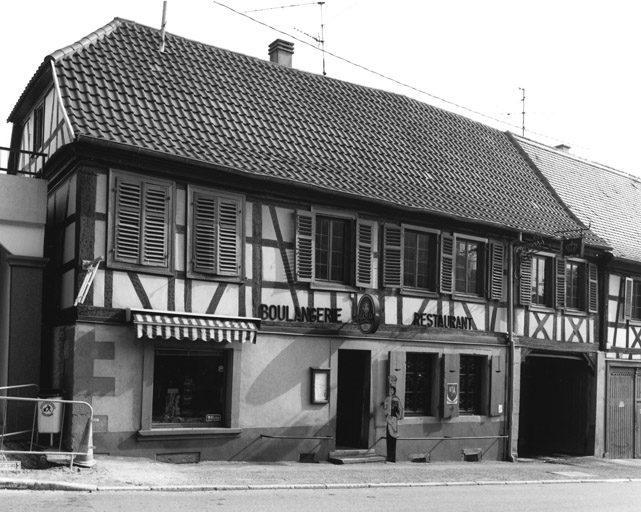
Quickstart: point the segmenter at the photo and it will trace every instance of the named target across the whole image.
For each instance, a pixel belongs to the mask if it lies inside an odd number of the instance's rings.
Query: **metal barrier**
[[[51,398],[32,398],[22,397],[0,396],[0,401],[4,401],[2,429],[0,436],[0,454],[44,455],[49,456],[68,456],[70,460],[70,468],[74,465],[85,467],[91,467],[96,464],[93,455],[93,408],[89,403],[77,400],[67,400]],[[39,432],[35,425],[40,404],[62,404],[60,432],[54,432],[59,434],[59,443],[58,450],[34,450],[34,438]],[[62,443],[64,428],[64,413],[67,404],[76,404],[87,407],[90,415],[88,424],[80,444],[80,451],[62,451]],[[32,426],[30,430],[19,431],[6,433],[8,402],[34,403]],[[29,446],[29,450],[4,450],[4,437],[21,435],[31,433]],[[26,384],[14,386],[0,387],[0,391],[7,391],[23,388],[34,387],[39,390],[38,386],[34,384]],[[53,434],[51,434],[51,441],[53,441]]]

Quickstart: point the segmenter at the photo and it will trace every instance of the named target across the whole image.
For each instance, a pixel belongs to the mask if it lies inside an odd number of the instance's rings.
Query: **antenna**
[[[165,34],[166,20],[167,0],[164,0],[163,3],[162,21],[161,24],[161,39],[160,52],[164,52],[165,48]]]
[[[520,87],[518,89],[522,91],[522,100],[521,98],[522,104],[522,136],[524,136],[525,130],[525,89]]]

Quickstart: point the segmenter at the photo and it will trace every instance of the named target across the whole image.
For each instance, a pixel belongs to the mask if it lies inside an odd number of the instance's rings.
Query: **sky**
[[[563,143],[577,156],[641,177],[641,159],[636,155],[641,132],[641,30],[637,29],[641,5],[631,0],[454,0],[327,0],[323,3],[291,0],[167,0],[166,5],[166,31],[172,34],[268,60],[268,45],[278,37],[294,43],[293,67],[333,78],[405,95],[520,135],[553,146]],[[3,71],[0,81],[0,146],[10,146],[11,123],[5,123],[22,92],[46,56],[85,37],[118,17],[160,29],[164,0],[25,0],[1,2],[0,48]]]

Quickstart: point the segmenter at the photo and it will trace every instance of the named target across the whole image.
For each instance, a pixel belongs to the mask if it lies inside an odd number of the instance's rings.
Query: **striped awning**
[[[235,341],[243,343],[247,342],[256,343],[256,336],[259,326],[259,319],[245,319],[241,318],[235,319],[205,315],[178,314],[168,312],[138,311],[131,311],[131,318],[136,328],[137,338],[156,338],[186,340],[195,340],[222,342],[231,342]]]

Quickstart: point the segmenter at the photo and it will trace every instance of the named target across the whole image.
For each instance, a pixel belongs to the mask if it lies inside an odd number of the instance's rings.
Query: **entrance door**
[[[369,351],[353,350],[338,350],[338,381],[336,443],[338,447],[367,448],[369,439],[370,379],[371,355]]]
[[[612,367],[609,372],[608,387],[607,445],[607,450],[609,458],[626,458],[641,457],[641,435],[640,431],[641,415],[641,370],[634,368]]]

